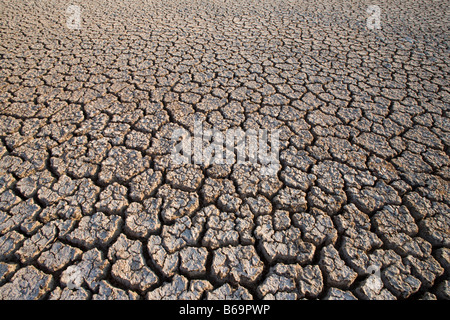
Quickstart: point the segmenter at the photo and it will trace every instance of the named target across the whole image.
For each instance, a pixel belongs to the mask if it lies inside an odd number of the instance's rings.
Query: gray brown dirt
[[[179,0],[72,1],[58,0],[0,0],[0,299],[450,299],[450,222],[449,171],[450,120],[448,0],[309,1]],[[171,132],[181,127],[193,132],[195,118],[202,119],[205,126],[220,128],[260,128],[281,131],[280,166],[275,176],[265,176],[245,165],[171,165]],[[76,31],[66,27],[66,8],[72,4],[81,6],[82,29]],[[369,30],[366,25],[368,5],[381,7],[381,30]]]

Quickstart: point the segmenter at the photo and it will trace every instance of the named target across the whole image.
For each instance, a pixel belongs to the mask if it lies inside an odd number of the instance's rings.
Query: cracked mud
[[[368,3],[361,1],[202,0],[124,1],[119,4],[104,0],[81,2],[82,29],[67,29],[65,12],[69,1],[0,1],[0,299],[450,299],[450,212],[449,181],[450,109],[447,1],[378,1],[382,11],[380,30],[369,30],[366,25]],[[264,129],[280,131],[280,164],[275,175],[264,175],[253,165],[176,164],[171,163],[172,133],[181,127],[193,133],[195,119],[201,119],[205,129]]]

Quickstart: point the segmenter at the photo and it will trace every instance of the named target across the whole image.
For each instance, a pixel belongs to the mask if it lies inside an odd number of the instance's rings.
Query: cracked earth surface
[[[366,25],[368,1],[224,1],[124,1],[119,4],[100,0],[81,2],[82,30],[69,30],[64,23],[68,1],[0,1],[0,299],[437,299],[450,299],[449,102],[448,1],[376,1],[382,10],[380,30],[369,30]],[[262,176],[257,169],[244,165],[175,165],[170,161],[171,133],[179,127],[193,132],[194,118],[202,119],[205,128],[280,129],[280,168],[275,176]],[[371,267],[379,267],[379,273],[372,274]]]

